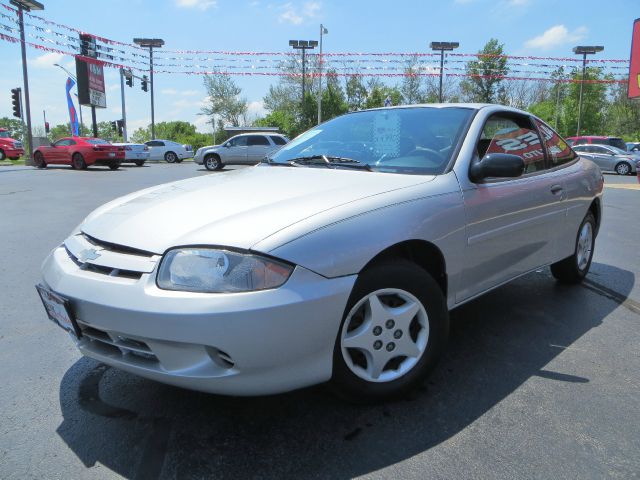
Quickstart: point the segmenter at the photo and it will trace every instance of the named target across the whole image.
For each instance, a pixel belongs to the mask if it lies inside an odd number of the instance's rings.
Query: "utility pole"
[[[584,80],[585,82],[587,55],[590,54],[594,54],[600,52],[604,50],[604,46],[577,46],[573,48],[573,53],[583,55],[582,72],[582,78],[580,83],[579,98],[579,106],[576,136],[580,136],[583,98],[583,92]]]
[[[443,79],[444,71],[443,73],[444,63],[444,51],[451,51],[459,47],[459,42],[430,42],[430,48],[435,51],[440,51],[439,93],[439,102],[443,104]]]
[[[142,47],[149,47],[149,66],[151,90],[151,129],[152,139],[155,139],[155,130],[154,107],[154,86],[153,57],[153,49],[154,47],[158,48],[163,46],[165,44],[164,40],[160,39],[142,38],[133,38],[134,43]]]
[[[289,44],[293,49],[298,50],[302,50],[302,105],[304,105],[305,92],[306,74],[306,61],[305,52],[318,46],[318,41],[312,40],[308,41],[304,40],[290,40]]]
[[[121,107],[123,126],[123,136],[124,142],[128,142],[127,137],[126,117],[125,94],[124,81],[125,73],[124,68],[120,68],[120,75],[121,97]]]
[[[322,85],[323,63],[323,34],[328,34],[328,30],[322,23],[320,26],[320,32],[319,55],[319,77],[318,100],[318,118],[317,122],[319,125],[322,121]]]
[[[18,20],[20,32],[23,78],[24,88],[27,131],[27,140],[29,151],[29,155],[25,160],[25,164],[30,165],[34,165],[32,158],[33,156],[33,145],[32,130],[30,110],[30,103],[28,77],[26,55],[26,48],[24,26],[24,17],[23,13],[26,9],[27,13],[32,10],[44,10],[44,6],[40,3],[34,0],[11,0],[10,3],[18,8]]]

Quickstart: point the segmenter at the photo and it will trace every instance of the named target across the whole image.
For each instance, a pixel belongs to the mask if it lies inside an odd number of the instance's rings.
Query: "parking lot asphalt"
[[[40,280],[40,263],[91,210],[113,198],[152,185],[199,175],[215,175],[191,163],[172,165],[160,163],[138,168],[74,170],[59,168],[0,167],[0,478],[279,478],[573,478],[638,478],[640,474],[640,288],[635,280],[640,271],[638,250],[640,195],[636,178],[606,175],[603,221],[589,278],[582,286],[568,287],[555,283],[546,268],[521,278],[453,311],[449,351],[421,390],[403,400],[375,406],[359,406],[343,403],[321,386],[277,396],[254,398],[230,398],[187,391],[145,380],[81,357],[66,334],[47,319],[33,286]],[[224,202],[209,208],[224,208]]]

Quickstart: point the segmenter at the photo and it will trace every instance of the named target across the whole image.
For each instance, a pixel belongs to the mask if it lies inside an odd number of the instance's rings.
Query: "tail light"
[[[145,143],[144,147],[144,151],[148,151],[149,149],[149,148]]]

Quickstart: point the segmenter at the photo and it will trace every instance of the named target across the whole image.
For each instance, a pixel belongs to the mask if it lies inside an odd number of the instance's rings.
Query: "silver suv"
[[[197,150],[194,160],[199,165],[203,164],[210,171],[222,169],[225,165],[254,165],[258,163],[266,156],[288,143],[289,139],[283,135],[270,133],[250,133],[237,135],[219,145],[203,147]]]

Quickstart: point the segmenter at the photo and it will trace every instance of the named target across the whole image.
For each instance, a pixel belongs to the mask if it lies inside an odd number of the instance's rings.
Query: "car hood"
[[[249,249],[259,241],[297,222],[348,203],[434,180],[434,176],[405,175],[337,169],[258,166],[219,174],[213,174],[158,186],[123,197],[103,206],[87,217],[81,226],[83,232],[100,240],[160,254],[172,247],[184,245],[215,245]],[[364,203],[362,209],[366,211],[370,208]]]

